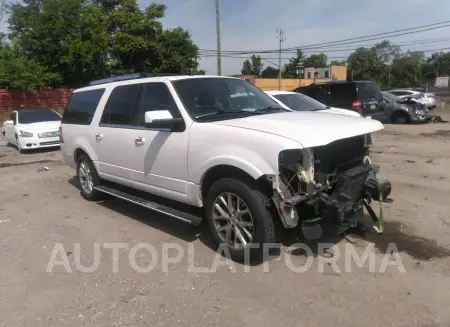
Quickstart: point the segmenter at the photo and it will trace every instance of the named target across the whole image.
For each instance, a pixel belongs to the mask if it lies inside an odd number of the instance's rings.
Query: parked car
[[[27,150],[40,148],[57,147],[60,145],[59,134],[59,129],[61,121],[61,116],[54,110],[47,108],[38,108],[34,109],[20,109],[12,112],[9,119],[3,123],[2,129],[2,133],[7,142],[16,146],[20,152]]]
[[[366,117],[370,117],[379,120],[383,115],[383,102],[381,92],[376,84],[371,81],[329,81],[325,82],[316,83],[306,86],[297,88],[293,91],[307,95],[328,106],[333,107],[346,109],[355,111]]]
[[[406,124],[413,123],[424,122],[428,121],[430,117],[427,115],[428,111],[427,107],[416,99],[412,97],[407,97],[401,98],[394,95],[388,92],[382,92],[383,99],[384,103],[384,110],[386,118],[390,123],[399,124]]]
[[[428,109],[433,110],[432,109],[436,108],[436,101],[435,94],[433,93],[424,93],[417,91],[412,90],[408,90],[396,89],[397,90],[392,90],[386,91],[401,98],[410,97],[416,98],[419,102],[424,104],[426,105]]]
[[[275,90],[271,91],[265,91],[265,93],[272,97],[280,106],[283,106],[290,110],[299,111],[319,111],[327,113],[331,113],[347,115],[357,117],[361,117],[361,115],[357,112],[344,109],[336,108],[329,107],[318,101],[310,97],[300,93],[289,91],[284,91]]]
[[[250,83],[238,78],[215,76],[167,76],[149,77],[145,74],[119,77],[75,90],[71,96],[63,116],[60,132],[62,155],[67,164],[75,169],[81,186],[81,195],[88,200],[94,200],[105,193],[195,225],[206,219],[216,244],[225,244],[232,258],[241,261],[248,255],[252,258],[260,258],[264,253],[262,244],[276,241],[277,225],[290,230],[307,221],[311,224],[326,220],[338,226],[357,224],[363,215],[363,207],[372,200],[380,200],[380,192],[387,196],[390,192],[390,184],[377,182],[375,167],[370,164],[368,134],[381,130],[383,126],[380,122],[355,117],[317,112],[288,112],[270,97]],[[376,224],[381,224],[376,216],[372,216]]]

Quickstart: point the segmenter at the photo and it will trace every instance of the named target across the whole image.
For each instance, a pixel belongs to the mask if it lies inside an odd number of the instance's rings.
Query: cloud
[[[248,51],[278,48],[276,28],[284,28],[286,40],[282,47],[296,47],[385,32],[429,24],[448,20],[447,14],[450,10],[450,2],[446,0],[380,0],[376,1],[356,0],[279,0],[270,2],[257,0],[220,0],[221,16],[221,38],[222,50],[237,50]],[[193,39],[201,49],[216,50],[215,9],[215,0],[163,0],[168,7],[163,23],[167,27],[181,26],[191,31]],[[445,38],[448,34],[450,27],[398,37],[391,39],[394,43],[415,40]],[[222,73],[227,74],[239,74],[244,58],[222,58]],[[430,44],[411,45],[411,49],[424,50],[450,47],[450,38],[449,40]],[[201,67],[211,74],[216,74],[216,57],[201,58]],[[332,47],[323,47],[319,51],[326,51],[330,59],[337,57],[347,57],[350,51],[331,51]],[[278,57],[276,53],[262,56],[277,64]],[[355,48],[360,44],[349,44],[339,48]],[[361,45],[372,44],[378,41],[365,41]],[[283,58],[289,57],[289,54],[282,54]]]

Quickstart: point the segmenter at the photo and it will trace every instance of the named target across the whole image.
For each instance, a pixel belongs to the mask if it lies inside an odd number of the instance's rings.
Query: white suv
[[[263,254],[262,244],[275,241],[277,225],[290,230],[305,223],[323,220],[339,225],[356,223],[362,216],[364,208],[372,199],[380,200],[380,191],[386,197],[390,192],[390,185],[378,183],[368,155],[367,134],[383,129],[383,125],[376,121],[355,117],[318,112],[289,112],[282,108],[270,97],[247,81],[241,79],[215,76],[169,76],[130,75],[99,81],[73,92],[63,116],[60,132],[62,153],[66,162],[76,169],[83,197],[93,201],[103,192],[193,224],[198,224],[205,218],[217,243],[226,243],[234,260],[242,260],[247,249],[250,256],[259,257]]]

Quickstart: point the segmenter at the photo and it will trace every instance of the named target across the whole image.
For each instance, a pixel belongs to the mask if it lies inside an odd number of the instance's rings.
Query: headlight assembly
[[[19,130],[19,133],[20,137],[33,137],[33,134],[25,131]]]

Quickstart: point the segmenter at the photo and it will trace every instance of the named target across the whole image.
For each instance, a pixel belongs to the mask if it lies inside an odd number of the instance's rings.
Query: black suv
[[[297,88],[293,91],[304,94],[317,100],[328,106],[352,110],[359,112],[362,116],[370,116],[375,119],[380,119],[384,116],[383,103],[383,98],[380,90],[374,81],[330,81],[311,84],[312,85]]]

